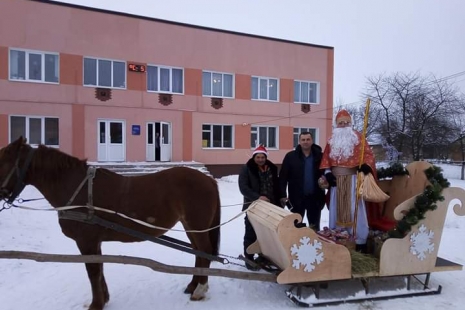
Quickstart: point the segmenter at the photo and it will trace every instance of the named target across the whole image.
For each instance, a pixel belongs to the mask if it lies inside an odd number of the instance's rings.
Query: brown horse
[[[58,150],[41,145],[37,148],[30,147],[22,137],[0,150],[0,198],[13,202],[25,186],[29,184],[35,186],[54,208],[68,205],[87,205],[91,199],[93,206],[110,209],[161,228],[171,228],[180,220],[186,230],[202,230],[217,227],[206,232],[187,232],[192,248],[213,255],[218,255],[220,236],[220,202],[218,188],[215,180],[199,171],[190,168],[180,167],[168,169],[157,173],[134,177],[124,177],[101,167],[95,171],[95,177],[87,179],[89,165],[84,161],[68,155]],[[101,255],[101,242],[107,241],[136,242],[140,239],[99,226],[60,218],[59,223],[64,234],[75,241],[82,255]],[[109,299],[109,294],[103,271],[103,264],[85,264],[92,289],[92,302],[88,310],[101,310]],[[146,227],[115,215],[95,210],[95,215],[102,219],[116,223],[152,236],[161,236],[165,230]],[[194,276],[184,292],[191,294],[191,300],[202,299],[207,288],[208,276]],[[196,256],[195,266],[207,268],[211,265],[209,259]],[[85,207],[75,211],[91,215]],[[92,196],[88,191],[88,182],[92,182]]]

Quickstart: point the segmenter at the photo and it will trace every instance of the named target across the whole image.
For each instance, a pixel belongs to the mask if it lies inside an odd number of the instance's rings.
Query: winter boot
[[[356,248],[355,249],[356,251],[361,253],[363,254],[367,254],[367,245],[365,244],[356,244]]]
[[[253,254],[249,254],[245,253],[244,256],[246,260],[245,261],[245,265],[247,269],[252,271],[256,271],[260,269],[255,263],[254,259],[254,255]]]

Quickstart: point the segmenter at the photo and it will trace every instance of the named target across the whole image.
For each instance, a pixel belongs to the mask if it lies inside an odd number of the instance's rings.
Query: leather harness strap
[[[6,187],[12,176],[16,173],[17,180],[15,185],[7,201],[9,204],[13,203],[17,196],[19,195],[26,185],[24,181],[27,172],[32,160],[35,150],[34,148],[30,148],[30,149],[24,163],[22,168],[19,168],[19,164],[20,158],[18,157],[15,162],[15,164],[5,180],[1,186],[2,189]]]
[[[95,177],[96,172],[97,168],[93,166],[89,166],[87,171],[87,175],[79,185],[74,193],[66,205],[67,206],[71,205],[79,192],[80,192],[86,182],[88,183],[88,200],[87,204],[89,211],[89,216],[91,217],[93,216],[95,212],[93,204],[93,180]]]

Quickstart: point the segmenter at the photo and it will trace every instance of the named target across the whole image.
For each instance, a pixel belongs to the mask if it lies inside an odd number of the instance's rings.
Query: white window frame
[[[234,99],[235,97],[235,75],[234,73],[224,72],[215,71],[207,70],[203,70],[202,73],[202,96],[204,97],[223,98]],[[213,79],[211,79],[210,83],[211,83],[210,87],[211,91],[209,95],[203,93],[203,82],[204,84],[203,77],[203,73],[210,73],[211,75],[216,74],[220,74],[222,75],[222,79],[224,82],[224,75],[231,75],[232,77],[232,95],[231,97],[227,96],[224,96],[224,83],[223,86],[222,91],[222,95],[220,96],[216,96],[212,94],[213,92]]]
[[[277,150],[279,149],[279,126],[265,126],[253,125],[252,123],[251,128],[251,133],[250,137],[251,141],[251,149],[255,149],[260,143],[260,128],[265,128],[269,129],[271,128],[275,128],[276,132],[276,136],[275,147],[272,147],[268,146],[269,142],[269,131],[267,131],[267,140],[268,144],[264,146],[268,149]],[[252,135],[255,133],[257,137],[257,141],[255,141],[256,146],[252,146]],[[252,128],[256,128],[255,130]]]
[[[251,100],[261,101],[278,102],[279,102],[280,98],[279,88],[280,86],[280,79],[278,78],[269,77],[257,76],[252,76],[251,79]],[[277,96],[276,100],[270,99],[270,88],[271,88],[270,84],[270,80],[272,80],[272,79],[277,81],[277,86],[276,84],[277,90]],[[260,80],[266,80],[267,86],[267,98],[260,98]],[[253,82],[252,82],[254,78],[258,79],[257,88],[257,94],[258,98],[253,98],[252,93],[253,95],[253,91],[252,86]]]
[[[84,55],[82,64],[83,68],[83,86],[86,87],[93,87],[93,88],[97,87],[113,89],[126,90],[127,88],[127,62],[122,60],[112,59],[102,58],[89,56],[85,56]],[[111,61],[111,86],[106,86],[98,85],[99,80],[99,76],[98,63],[99,60],[106,61]],[[85,84],[85,59],[91,59],[96,60],[96,85],[89,84]],[[124,64],[124,87],[116,87],[112,85],[114,85],[113,76],[113,66],[114,62],[119,62]]]
[[[180,67],[174,67],[161,65],[153,64],[149,64],[148,63],[146,73],[147,71],[147,92],[175,94],[182,95],[184,94],[185,76],[184,72],[184,68]],[[177,69],[182,71],[182,88],[181,92],[175,92],[173,91],[172,78],[172,71],[173,69]],[[148,68],[151,67],[157,67],[157,89],[159,90],[149,90],[148,87]],[[164,91],[160,90],[160,69],[169,69],[170,73],[169,84],[169,91]]]
[[[58,148],[60,143],[60,132],[59,128],[60,124],[60,118],[55,116],[46,116],[26,115],[9,115],[8,122],[8,138],[10,143],[14,141],[11,141],[11,118],[14,117],[23,117],[26,119],[25,126],[25,132],[24,139],[25,137],[29,143],[30,141],[29,133],[30,129],[30,119],[41,119],[41,144],[51,147],[53,147]],[[45,140],[45,120],[46,118],[55,119],[59,120],[58,121],[58,144],[47,144]],[[30,144],[30,145],[35,147],[39,145],[39,144]]]
[[[320,82],[315,81],[295,80],[294,81],[293,86],[294,90],[294,94],[293,95],[294,99],[294,103],[305,104],[319,104],[320,102]],[[302,101],[301,98],[302,100],[301,90],[300,93],[300,100],[297,101],[295,99],[295,84],[296,82],[300,83],[299,89],[301,89],[301,88],[302,83],[308,83],[309,85],[310,86],[310,84],[316,84],[316,93],[317,91],[316,98],[316,102],[311,102],[310,99],[310,87],[309,88],[308,99],[309,97],[308,101]]]
[[[234,125],[230,124],[226,124],[208,123],[203,123],[202,126],[202,142],[203,140],[203,133],[205,132],[209,132],[210,134],[210,141],[212,142],[212,146],[202,146],[203,149],[226,149],[230,150],[235,148],[234,143],[235,136],[234,133]],[[221,144],[224,145],[223,132],[224,134],[224,127],[231,127],[231,147],[224,147],[226,146],[217,147],[213,146],[213,126],[221,126],[222,132]],[[210,130],[203,129],[203,126],[210,126]]]
[[[55,84],[55,85],[60,83],[60,54],[55,52],[51,52],[34,50],[17,48],[9,48],[8,55],[8,77],[9,81],[22,82],[42,83],[51,84]],[[25,78],[23,79],[15,78],[11,78],[11,51],[25,52]],[[57,76],[58,80],[57,82],[49,81],[45,81],[45,54],[57,56],[57,69],[58,73]],[[29,54],[41,54],[41,80],[29,79]]]
[[[314,144],[319,144],[319,128],[307,127],[294,127],[293,130],[293,144],[297,135],[297,145],[293,145],[294,149],[299,143],[299,136],[301,132],[305,132],[308,131],[311,133],[310,129],[311,130],[314,130],[315,134],[311,136],[313,136],[313,140]],[[297,133],[296,131],[297,128]]]

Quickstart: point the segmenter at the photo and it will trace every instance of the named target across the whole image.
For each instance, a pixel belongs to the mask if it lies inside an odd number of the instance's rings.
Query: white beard
[[[345,127],[343,128],[336,128],[333,130],[333,134],[329,142],[331,149],[329,156],[336,161],[349,159],[353,155],[355,147],[359,142],[359,139],[357,135],[351,127]]]

